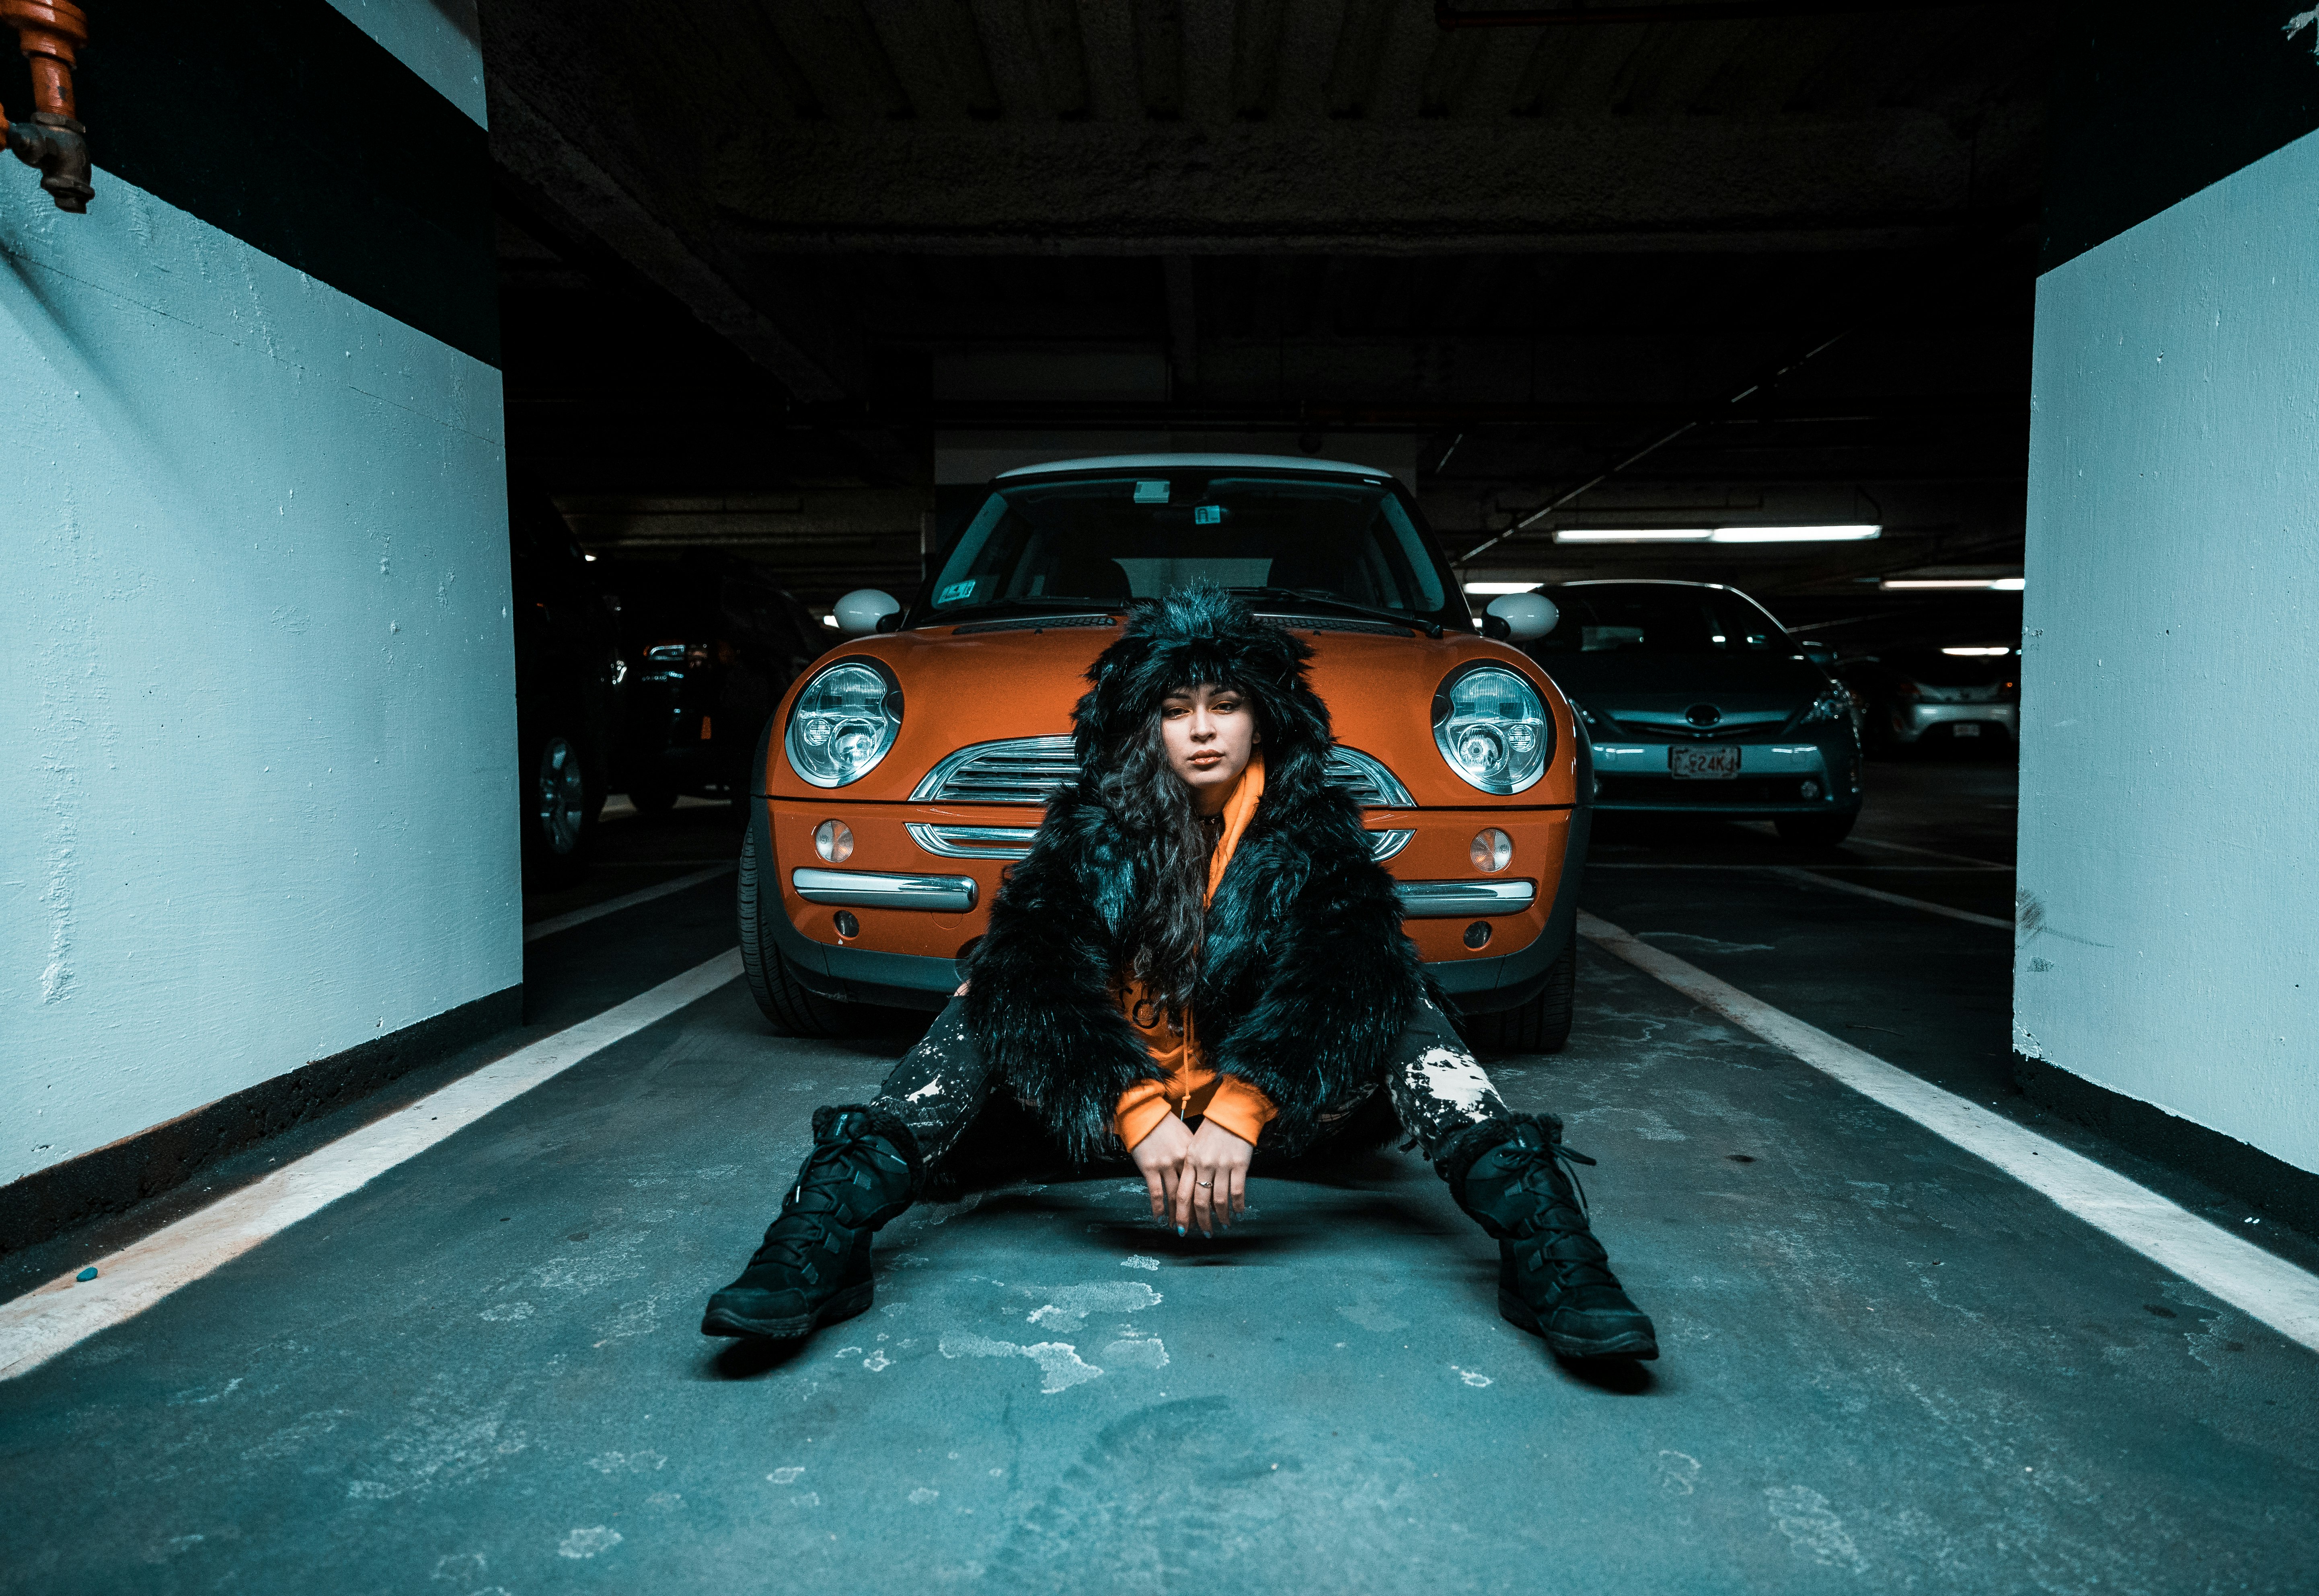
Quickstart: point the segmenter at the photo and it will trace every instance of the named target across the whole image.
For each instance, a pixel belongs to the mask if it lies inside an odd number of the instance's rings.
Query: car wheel
[[[523,768],[523,865],[527,887],[535,888],[567,885],[584,872],[605,796],[579,741],[562,730],[552,730],[537,741]]]
[[[767,887],[761,898],[761,884],[774,879],[771,872],[760,875],[756,827],[745,833],[739,861],[737,897],[738,931],[746,982],[760,1009],[779,1033],[793,1037],[821,1038],[850,1034],[861,1029],[867,1018],[857,1005],[826,998],[804,987],[774,939],[770,917],[781,913],[777,885]]]
[[[1854,813],[1776,816],[1775,826],[1781,839],[1792,844],[1809,847],[1833,847],[1844,842],[1854,828],[1858,816]]]
[[[1574,1020],[1576,938],[1575,928],[1565,949],[1549,970],[1540,992],[1513,1008],[1468,1016],[1466,1028],[1467,1040],[1477,1052],[1502,1057],[1514,1054],[1558,1052],[1566,1046]]]

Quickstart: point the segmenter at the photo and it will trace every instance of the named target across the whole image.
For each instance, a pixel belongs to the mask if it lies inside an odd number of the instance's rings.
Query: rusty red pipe
[[[41,185],[60,210],[80,213],[93,196],[90,159],[84,125],[77,120],[72,74],[78,51],[88,41],[86,15],[69,0],[0,0],[0,22],[15,29],[21,50],[31,66],[35,105],[27,119],[11,123],[0,108],[0,137],[22,160],[41,171]]]

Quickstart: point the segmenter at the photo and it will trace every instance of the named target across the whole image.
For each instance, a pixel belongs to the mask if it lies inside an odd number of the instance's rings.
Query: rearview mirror
[[[1486,607],[1485,615],[1505,623],[1508,639],[1519,644],[1548,635],[1559,621],[1558,609],[1549,600],[1536,592],[1522,592],[1498,596]]]
[[[880,590],[865,589],[850,591],[837,600],[834,607],[834,614],[840,630],[848,636],[867,636],[884,629],[880,623],[886,617],[898,613],[902,607],[896,599]]]

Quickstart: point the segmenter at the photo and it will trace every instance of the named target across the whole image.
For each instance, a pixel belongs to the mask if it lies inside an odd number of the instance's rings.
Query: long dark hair
[[[1114,741],[1096,783],[1101,802],[1142,848],[1148,872],[1140,877],[1138,900],[1123,929],[1122,946],[1129,951],[1124,974],[1140,982],[1169,1017],[1180,1023],[1199,973],[1211,847],[1188,785],[1171,769],[1163,735],[1163,706],[1155,706],[1142,726]]]

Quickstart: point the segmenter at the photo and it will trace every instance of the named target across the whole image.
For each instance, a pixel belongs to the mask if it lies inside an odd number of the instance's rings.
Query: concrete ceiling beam
[[[710,196],[742,243],[773,253],[835,251],[1198,254],[1341,250],[1371,254],[1580,250],[1906,248],[1939,240],[2035,176],[1994,174],[1947,117],[1927,110],[1893,110],[1857,117],[1636,123],[1439,121],[1412,124],[1085,124],[765,128],[716,167]]]

